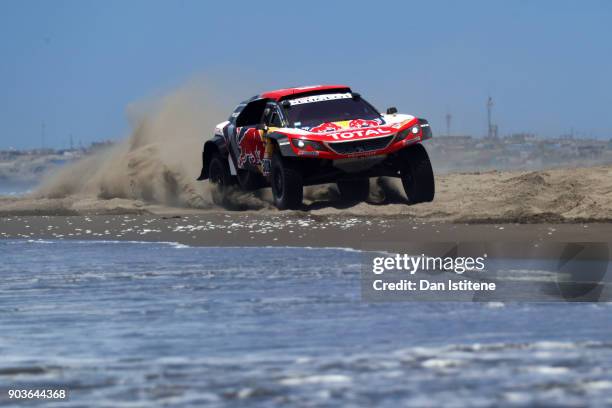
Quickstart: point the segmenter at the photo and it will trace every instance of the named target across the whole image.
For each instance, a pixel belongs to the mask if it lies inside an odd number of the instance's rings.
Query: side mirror
[[[398,111],[396,107],[389,107],[388,109],[387,107],[386,114],[392,115],[390,114],[396,114]]]
[[[258,130],[261,130],[265,132],[266,130],[267,132],[268,128],[266,124],[258,124],[254,127]]]

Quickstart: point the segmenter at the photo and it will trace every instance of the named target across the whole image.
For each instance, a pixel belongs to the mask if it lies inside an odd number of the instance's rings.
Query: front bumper
[[[405,147],[432,138],[432,133],[428,121],[419,118],[418,122],[394,133],[375,137],[350,139],[344,140],[318,140],[307,137],[301,138],[287,138],[281,146],[281,151],[284,156],[288,156],[304,158],[337,160],[351,158],[363,158],[375,156],[391,154]],[[298,148],[293,142],[300,139],[305,140],[311,140],[325,146],[325,150],[315,150],[307,146],[302,149]],[[413,133],[410,131],[413,127],[418,128],[418,133]]]

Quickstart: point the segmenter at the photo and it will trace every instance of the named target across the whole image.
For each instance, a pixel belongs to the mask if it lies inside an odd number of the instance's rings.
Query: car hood
[[[327,142],[340,141],[353,139],[372,138],[387,136],[396,133],[401,129],[416,123],[417,119],[413,116],[409,115],[393,114],[395,115],[383,115],[381,121],[357,119],[343,121],[323,123],[307,130],[298,128],[285,128],[277,130],[290,136],[298,137],[313,140]]]

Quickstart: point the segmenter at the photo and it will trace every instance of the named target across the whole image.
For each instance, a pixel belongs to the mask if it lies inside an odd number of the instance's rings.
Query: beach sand
[[[0,197],[0,217],[18,215],[102,215],[135,214],[184,215],[188,214],[242,216],[248,215],[293,217],[310,216],[330,216],[403,219],[415,221],[463,223],[580,223],[612,221],[612,166],[554,169],[543,171],[519,171],[472,173],[456,173],[436,176],[436,199],[431,203],[408,205],[399,179],[384,178],[371,180],[371,192],[368,201],[356,204],[339,201],[335,185],[306,187],[304,204],[301,211],[280,212],[273,207],[269,188],[253,193],[234,192],[230,196],[227,208],[214,207],[208,182],[194,182],[188,179],[182,184],[175,179],[169,182],[174,190],[157,179],[133,180],[126,176],[122,183],[139,187],[137,191],[127,188],[110,195],[106,183],[92,184],[86,189],[66,191],[61,183],[52,183],[25,197]],[[175,195],[184,197],[179,203],[173,204],[170,198]],[[158,194],[142,195],[142,189],[156,190]],[[73,178],[78,178],[78,169],[69,169]]]
[[[420,244],[440,242],[486,242],[490,243],[511,242],[531,245],[555,242],[610,242],[612,235],[612,224],[606,223],[524,224],[474,224],[418,221],[400,216],[377,216],[321,215],[293,213],[262,214],[255,212],[234,212],[181,215],[134,215],[46,216],[9,216],[0,218],[0,238],[35,240],[114,240],[175,242],[191,246],[296,246],[399,250],[405,251]],[[519,248],[516,255],[525,257],[524,250]]]
[[[612,166],[570,168],[528,172],[522,171],[448,174],[436,176],[437,193],[434,202],[408,206],[397,179],[372,180],[371,193],[367,202],[355,204],[340,201],[334,186],[306,187],[303,209],[299,211],[279,211],[272,206],[269,189],[254,193],[233,193],[230,209],[213,206],[207,182],[186,183],[182,195],[188,199],[173,207],[162,200],[148,200],[126,193],[107,198],[94,188],[63,195],[38,191],[28,196],[0,198],[0,238],[17,239],[76,239],[166,241],[201,246],[297,246],[342,247],[361,249],[380,247],[381,242],[396,244],[386,246],[405,248],[406,243],[475,241],[484,242],[609,242],[612,233]],[[167,195],[162,184],[150,184]]]

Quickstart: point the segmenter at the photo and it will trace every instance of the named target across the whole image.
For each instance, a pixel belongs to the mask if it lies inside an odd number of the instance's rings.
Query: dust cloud
[[[66,167],[49,177],[32,196],[41,199],[75,199],[89,201],[91,205],[103,207],[103,201],[93,204],[91,200],[133,200],[137,206],[138,202],[176,207],[207,209],[213,207],[213,192],[208,183],[196,181],[201,169],[201,153],[204,141],[211,136],[215,125],[227,116],[228,107],[219,106],[219,99],[211,88],[200,82],[193,82],[155,100],[142,102],[128,106],[128,116],[133,129],[129,137],[113,146]],[[269,206],[269,202],[255,195],[233,191],[225,199],[227,206],[232,209],[257,209]]]

